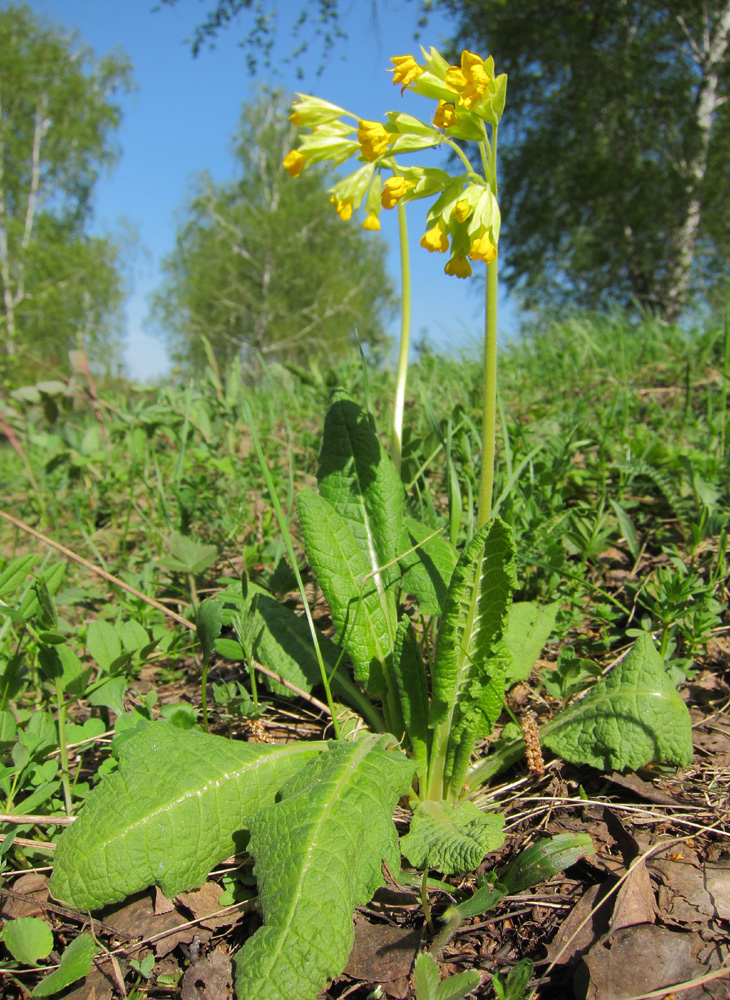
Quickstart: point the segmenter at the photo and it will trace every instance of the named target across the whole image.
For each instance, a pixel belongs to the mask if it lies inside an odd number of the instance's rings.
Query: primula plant
[[[461,552],[433,529],[410,516],[409,501],[396,466],[381,445],[369,414],[342,390],[335,390],[327,410],[315,489],[302,488],[296,507],[307,559],[331,610],[335,636],[329,640],[314,627],[282,508],[249,413],[250,428],[302,595],[303,617],[243,577],[200,605],[195,623],[206,669],[213,653],[261,665],[280,679],[308,693],[317,682],[324,686],[336,738],[281,746],[239,743],[204,732],[155,721],[121,735],[116,742],[117,767],[90,795],[77,821],[60,839],[50,888],[66,904],[94,910],[154,884],[170,896],[199,885],[215,865],[232,853],[246,851],[252,856],[263,925],[244,943],[237,957],[236,993],[247,1000],[310,1000],[344,969],[354,938],[352,914],[384,883],[384,864],[395,879],[413,884],[413,872],[400,872],[402,855],[419,873],[428,923],[427,878],[431,870],[447,875],[473,872],[504,840],[501,814],[478,808],[473,797],[494,774],[524,755],[535,772],[542,768],[542,747],[570,761],[618,771],[657,761],[684,766],[691,758],[690,719],[648,634],[641,637],[621,663],[540,730],[533,718],[507,729],[491,754],[475,753],[496,726],[509,684],[527,677],[552,629],[557,606],[512,601],[517,585],[513,536],[506,522],[490,516],[494,433],[493,398],[487,398],[479,528]],[[395,58],[394,82],[437,101],[433,125],[400,113],[388,113],[386,124],[363,121],[324,101],[302,96],[294,111],[296,122],[313,130],[284,161],[293,176],[314,162],[341,163],[357,152],[365,163],[333,188],[334,208],[343,219],[364,203],[366,226],[376,227],[381,208],[432,197],[423,246],[449,255],[447,272],[466,277],[473,261],[485,260],[489,272],[485,377],[492,394],[496,376],[496,251],[500,227],[496,195],[496,128],[504,105],[506,78],[495,76],[492,62],[465,51],[460,66],[449,66],[433,48],[422,66],[409,56]],[[590,849],[589,837],[567,837],[536,844],[446,914],[445,931],[565,866]],[[465,170],[456,176],[443,170],[400,163],[396,156],[443,143],[451,144]],[[419,996],[440,995],[434,963],[420,958],[415,973]],[[411,813],[409,831],[399,839],[391,816],[398,802]],[[348,736],[337,719],[344,701],[361,719]],[[477,142],[482,173],[474,170],[456,139]],[[452,985],[458,996],[478,985],[473,975]],[[236,639],[220,635],[227,625]]]

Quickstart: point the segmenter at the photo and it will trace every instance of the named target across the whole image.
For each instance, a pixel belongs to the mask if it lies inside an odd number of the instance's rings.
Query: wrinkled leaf
[[[391,813],[398,799],[410,786],[414,766],[400,751],[385,751],[387,737],[374,735],[355,743],[329,743],[329,749],[295,775],[281,790],[280,800],[252,816],[249,849],[254,858],[260,910],[266,923],[238,951],[236,988],[239,997],[254,997],[258,1000],[314,1000],[327,981],[342,972],[354,942],[353,913],[355,906],[366,903],[383,882],[382,863],[397,871],[400,855]]]
[[[273,800],[281,785],[322,748],[322,744],[309,743],[275,746],[241,743],[191,730],[185,731],[159,721],[128,738],[119,748],[119,769],[109,775],[90,794],[77,821],[65,830],[58,843],[50,889],[55,897],[79,907],[93,909],[121,899],[154,883],[160,886],[168,897],[201,884],[213,866],[241,847],[241,834],[251,814]]]
[[[542,839],[523,850],[499,876],[500,883],[505,887],[506,893],[512,895],[534,886],[569,867],[588,854],[596,853],[591,837],[587,834],[569,834],[565,833]]]
[[[413,816],[409,833],[401,839],[401,850],[412,865],[418,869],[434,868],[445,874],[465,873],[476,869],[487,853],[500,847],[504,839],[502,830],[504,818],[500,813],[486,813],[468,801],[455,805],[446,802],[432,801],[422,801],[417,804]]]
[[[689,712],[676,690],[650,635],[645,634],[638,637],[629,654],[605,677],[592,686],[584,697],[576,701],[540,730],[542,742],[555,753],[573,764],[588,764],[603,771],[637,769],[651,762],[660,762],[680,767],[690,765],[692,758],[692,736]]]
[[[560,606],[560,600],[547,605],[539,605],[533,602],[515,602],[510,608],[505,636],[505,642],[510,655],[507,671],[509,683],[526,679],[533,669],[538,658],[554,627],[556,616]]]
[[[401,542],[401,550],[409,553],[401,558],[402,586],[406,593],[413,595],[418,602],[420,612],[425,615],[436,615],[441,614],[448,588],[459,555],[447,539],[427,526],[413,519],[407,519],[406,531]],[[418,546],[414,551],[410,551],[414,546]]]

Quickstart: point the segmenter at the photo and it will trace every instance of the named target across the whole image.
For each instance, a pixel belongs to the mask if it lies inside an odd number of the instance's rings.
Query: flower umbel
[[[367,120],[359,120],[358,125],[357,136],[363,156],[369,161],[373,161],[385,152],[392,137],[381,123]]]
[[[348,221],[352,216],[353,207],[352,202],[345,200],[341,200],[332,195],[329,200],[335,205],[336,212],[339,218],[343,221]]]
[[[466,221],[470,215],[472,210],[470,203],[465,200],[460,200],[455,204],[453,211],[453,216],[458,223],[462,223]]]
[[[396,84],[402,84],[401,95],[407,87],[423,73],[425,68],[419,65],[412,55],[401,56],[391,57],[390,61],[394,64],[393,73],[393,82]]]
[[[400,176],[394,176],[385,181],[381,198],[381,202],[384,208],[391,210],[406,193],[413,186],[411,182]]]
[[[492,262],[497,256],[497,249],[492,242],[488,234],[483,235],[472,242],[469,253],[469,257],[473,260],[483,260],[488,264]]]
[[[379,231],[381,227],[379,219],[375,212],[370,212],[366,217],[363,223],[363,229],[371,231]]]

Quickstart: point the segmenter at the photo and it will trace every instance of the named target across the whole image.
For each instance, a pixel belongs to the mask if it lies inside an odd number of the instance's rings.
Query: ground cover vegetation
[[[72,351],[73,379],[22,386],[4,409],[3,469],[15,500],[12,511],[2,509],[0,731],[4,806],[0,860],[11,884],[3,903],[6,982],[30,996],[201,994],[246,997],[384,996],[627,996],[656,989],[724,988],[727,869],[720,857],[726,796],[716,751],[725,750],[727,547],[727,389],[730,319],[689,332],[648,315],[565,319],[504,352],[498,390],[496,303],[499,234],[497,132],[505,103],[506,77],[469,49],[453,65],[434,49],[392,59],[395,84],[434,100],[431,122],[393,111],[376,123],[310,95],[298,95],[290,119],[300,132],[282,165],[300,184],[322,164],[358,164],[328,192],[340,225],[363,207],[366,229],[378,230],[380,211],[397,209],[402,237],[402,335],[395,377],[366,355],[328,367],[271,364],[260,350],[256,389],[238,349],[221,364],[210,338],[201,336],[201,377],[149,393],[95,381],[83,352]],[[445,272],[461,279],[486,264],[484,350],[478,361],[422,355],[409,372],[406,205],[423,198],[430,201],[422,247],[447,256]],[[446,143],[455,154],[450,170],[418,165],[422,152]],[[654,955],[637,974],[635,958]]]

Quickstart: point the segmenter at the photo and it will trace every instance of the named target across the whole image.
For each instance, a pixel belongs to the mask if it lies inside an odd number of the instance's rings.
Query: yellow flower
[[[288,153],[283,162],[283,166],[290,174],[294,178],[299,176],[306,162],[306,157],[297,150],[293,150]]]
[[[461,66],[451,66],[447,71],[445,77],[446,86],[460,94],[458,103],[470,109],[482,98],[490,82],[490,78],[484,67],[484,61],[477,55],[465,49],[462,53]]]
[[[453,218],[459,223],[465,222],[469,217],[471,213],[471,207],[468,201],[464,200],[460,200],[456,204],[453,210]]]
[[[462,255],[453,255],[445,266],[444,270],[447,275],[451,275],[460,278],[466,278],[472,275],[472,269],[466,257]]]
[[[448,251],[449,247],[449,241],[446,232],[437,222],[434,226],[423,235],[420,241],[420,245],[430,252],[436,252],[443,253]]]
[[[394,69],[390,71],[394,73],[393,82],[396,84],[402,84],[401,94],[403,93],[407,86],[415,80],[425,71],[425,67],[421,67],[416,61],[412,55],[391,57],[391,61],[394,65]]]
[[[353,209],[352,202],[338,199],[333,195],[330,198],[330,202],[335,205],[336,213],[342,221],[347,221],[351,218]]]
[[[473,241],[470,248],[469,257],[473,260],[484,260],[487,264],[492,262],[497,257],[497,250],[488,235],[484,234],[483,236]]]
[[[453,125],[456,119],[455,106],[442,100],[439,103],[432,120],[434,126],[441,129],[445,129]]]
[[[385,181],[381,197],[381,203],[385,209],[392,209],[403,195],[413,186],[413,183],[400,176],[394,176]]]
[[[381,123],[367,120],[359,120],[358,125],[357,136],[362,153],[366,159],[372,162],[385,152],[391,137]]]
[[[363,229],[371,231],[379,231],[381,227],[379,219],[376,213],[370,212],[366,217],[363,223]]]

